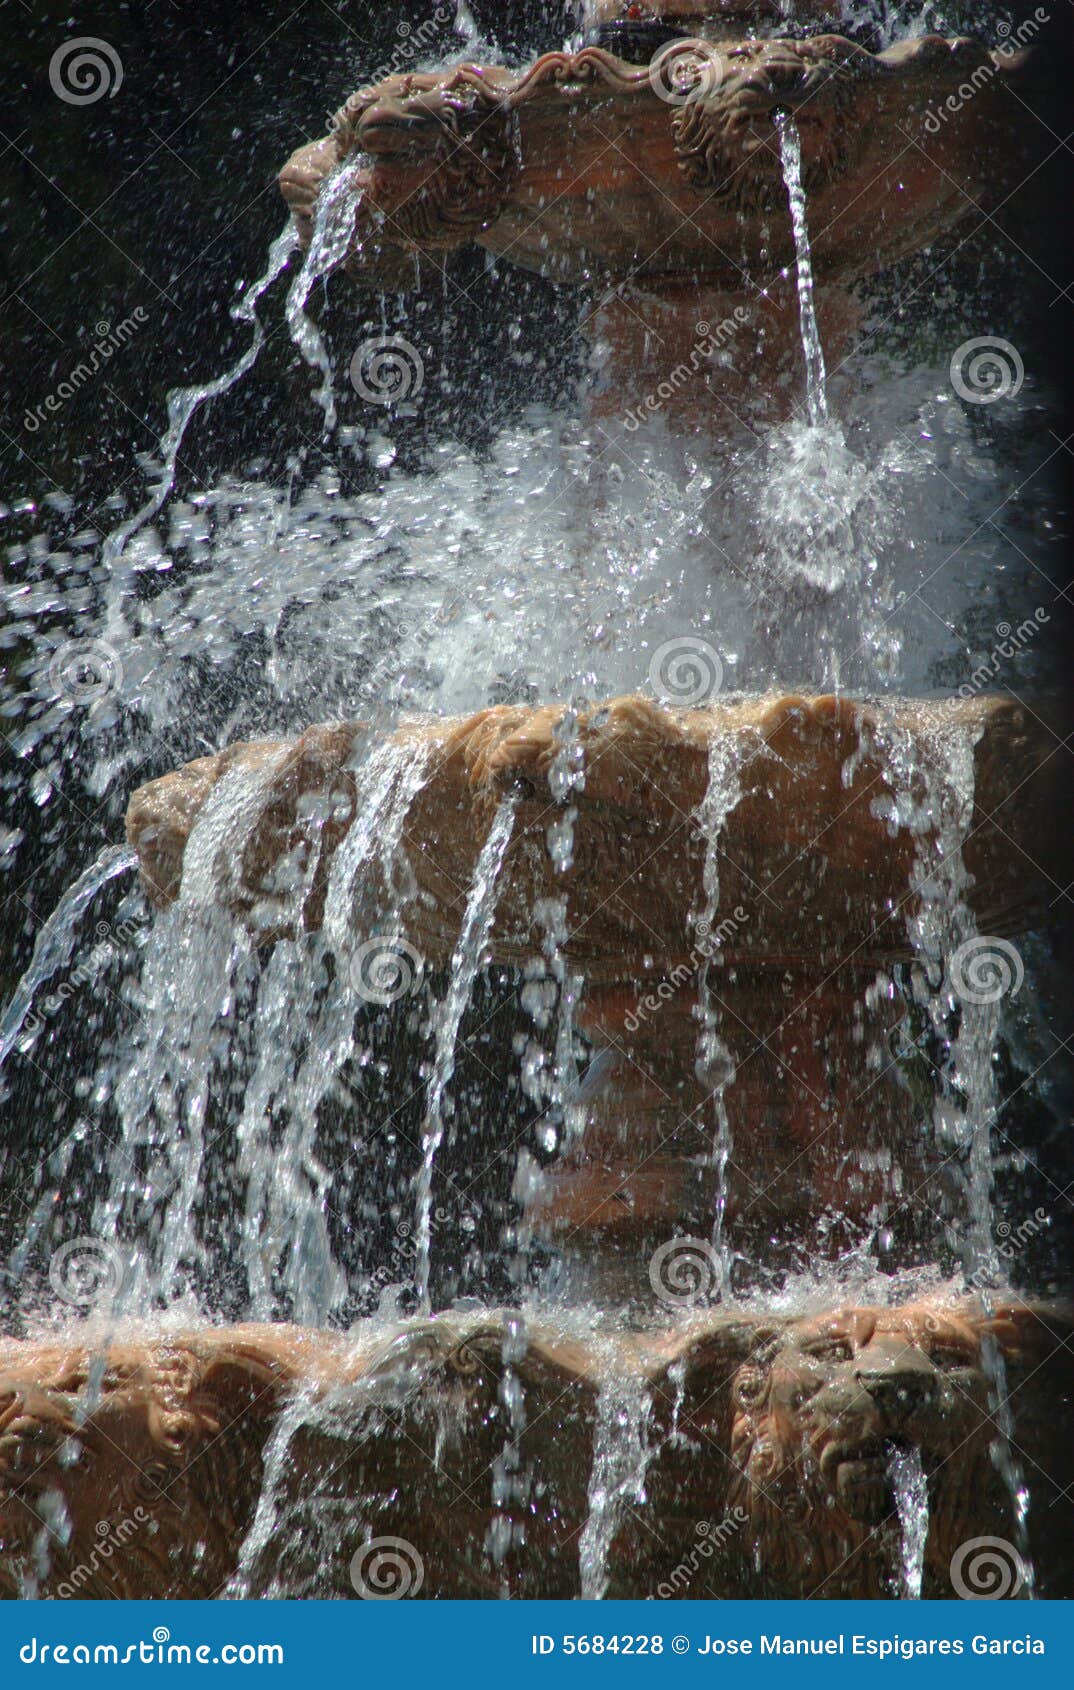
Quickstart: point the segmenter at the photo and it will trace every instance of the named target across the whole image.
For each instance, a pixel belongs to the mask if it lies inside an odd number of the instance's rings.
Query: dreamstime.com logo
[[[1045,1209],[1038,1207],[1032,1215],[1017,1221],[1001,1220],[995,1226],[995,1254],[1008,1264],[1013,1263],[1033,1239],[1041,1235],[1050,1224],[1050,1216]],[[984,1266],[979,1271],[966,1275],[965,1285],[968,1290],[988,1292],[995,1287],[995,1275],[992,1268]]]
[[[654,651],[648,670],[649,683],[657,700],[686,707],[696,706],[718,693],[723,682],[723,665],[720,656],[709,642],[697,636],[682,636],[663,643]]]
[[[1014,1598],[1025,1584],[1025,1565],[1017,1549],[1007,1540],[990,1536],[969,1539],[958,1547],[952,1558],[949,1571],[952,1588],[962,1600],[1002,1600]]]
[[[109,1564],[117,1549],[122,1549],[152,1517],[141,1505],[134,1507],[132,1516],[125,1517],[114,1526],[107,1520],[98,1521],[95,1527],[95,1544],[89,1556],[68,1573],[56,1588],[56,1597],[61,1600],[69,1600],[81,1596],[85,1585],[102,1573],[107,1578]]]
[[[66,42],[54,51],[49,63],[48,76],[53,93],[64,103],[78,106],[93,104],[104,98],[114,98],[122,84],[124,72],[119,54],[110,43],[96,37],[79,37]]]
[[[368,338],[357,349],[350,360],[349,375],[353,390],[367,402],[386,407],[397,405],[416,398],[423,390],[425,373],[422,357],[415,347],[402,336]]]
[[[955,392],[966,402],[976,405],[990,405],[1004,399],[1016,397],[1024,384],[1025,374],[1024,363],[1017,349],[1007,340],[995,337],[977,337],[964,342],[955,350],[950,363],[950,380]]]
[[[926,112],[923,126],[927,134],[934,137],[941,132],[945,124],[982,91],[991,85],[999,73],[1003,62],[1011,60],[1031,44],[1043,26],[1051,21],[1051,14],[1042,6],[1038,6],[1033,14],[1014,27],[1005,21],[998,21],[995,32],[999,40],[994,55],[978,65],[944,101]]]
[[[88,953],[83,953],[75,967],[62,981],[41,1000],[35,1000],[32,1008],[28,1010],[22,1024],[21,1035],[29,1036],[37,1032],[46,1020],[51,1019],[71,997],[95,982],[99,971],[129,947],[142,929],[138,921],[129,918],[113,927],[103,920],[96,924],[97,942]]]
[[[114,325],[105,320],[98,321],[94,326],[95,341],[89,350],[46,397],[34,407],[26,409],[22,423],[27,432],[34,434],[91,380],[132,338],[139,328],[149,322],[149,312],[139,304],[130,314]]]
[[[424,1565],[421,1555],[407,1540],[390,1536],[372,1538],[361,1546],[351,1559],[350,1578],[357,1595],[364,1600],[394,1601],[417,1596],[424,1582]]]
[[[744,306],[736,306],[733,312],[714,327],[707,321],[699,321],[695,326],[698,337],[686,359],[681,361],[638,403],[630,407],[623,416],[623,425],[628,432],[636,432],[643,424],[662,411],[666,403],[691,384],[703,367],[710,364],[719,352],[724,352],[740,331],[749,321],[749,313]],[[726,354],[725,362],[730,360],[730,355]]]
[[[151,1637],[121,1645],[96,1641],[92,1643],[62,1643],[40,1642],[35,1635],[19,1648],[19,1661],[25,1665],[92,1666],[96,1667],[133,1665],[152,1666],[230,1665],[249,1666],[283,1665],[285,1652],[281,1644],[259,1643],[189,1644],[172,1642],[169,1628],[161,1625],[153,1629]]]
[[[399,43],[389,57],[364,76],[363,87],[373,87],[393,75],[400,73],[413,58],[434,45],[440,28],[456,19],[456,6],[441,3],[435,8],[428,18],[416,27],[404,20],[397,23],[395,31]],[[329,122],[332,129],[339,126],[339,115],[335,114]]]
[[[749,920],[748,911],[740,904],[714,927],[704,916],[698,919],[694,927],[698,938],[687,959],[674,965],[652,990],[638,997],[634,1007],[624,1018],[626,1032],[634,1033],[654,1016],[684,987],[693,985],[703,964],[718,956],[723,946],[730,941]]]
[[[992,686],[1005,661],[1010,661],[1024,650],[1038,635],[1042,626],[1051,621],[1051,615],[1041,606],[1037,606],[1032,617],[1027,617],[1015,629],[1006,621],[997,622],[994,629],[997,639],[990,652],[979,656],[969,680],[959,685],[958,697],[969,698]]]

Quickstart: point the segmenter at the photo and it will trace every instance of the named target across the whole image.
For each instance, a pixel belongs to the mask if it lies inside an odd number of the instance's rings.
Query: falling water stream
[[[294,342],[308,363],[322,374],[322,383],[313,396],[324,412],[324,426],[326,435],[336,426],[336,408],[332,388],[333,374],[331,362],[323,336],[305,310],[310,293],[318,279],[331,273],[347,256],[359,211],[353,196],[353,182],[367,162],[363,154],[355,153],[347,158],[325,182],[319,194],[312,238],[288,294],[285,311],[288,327]]]
[[[231,313],[237,322],[253,324],[254,333],[248,347],[222,375],[208,382],[170,391],[167,400],[169,424],[158,449],[160,462],[157,485],[147,502],[127,520],[116,527],[105,540],[102,551],[102,563],[107,567],[115,566],[129,539],[161,511],[173,486],[183,440],[191,420],[202,405],[230,390],[252,369],[265,342],[265,331],[256,314],[256,304],[287,266],[298,244],[297,228],[290,219],[271,247],[265,272],[245,292]],[[105,634],[124,631],[110,624]]]
[[[801,139],[795,119],[790,112],[780,112],[775,119],[779,139],[781,160],[791,213],[797,260],[797,284],[802,344],[805,357],[807,404],[810,423],[815,427],[828,421],[825,360],[815,312],[813,273],[806,212],[806,197],[802,179]]]
[[[894,1450],[889,1461],[899,1523],[902,1597],[907,1600],[920,1600],[929,1527],[929,1505],[927,1479],[918,1449]]]
[[[429,1308],[434,1162],[445,1132],[447,1093],[455,1070],[457,1037],[495,917],[499,875],[510,840],[514,821],[514,801],[508,798],[500,804],[477,862],[458,941],[451,959],[449,987],[434,1016],[435,1052],[428,1087],[425,1118],[422,1130],[422,1162],[416,1184],[416,1280],[422,1308]]]
[[[962,850],[974,822],[975,769],[974,755],[981,729],[962,725],[933,732],[925,756],[904,736],[892,732],[887,748],[896,798],[893,815],[919,835],[920,845],[911,879],[916,898],[909,904],[908,933],[919,962],[918,992],[941,1050],[947,1051],[933,1105],[933,1128],[938,1146],[960,1177],[965,1211],[958,1233],[965,1283],[990,1310],[994,1293],[1007,1279],[994,1236],[994,1176],[992,1142],[998,1107],[994,1062],[1009,945],[980,935],[967,895],[972,883]],[[1027,1524],[1029,1494],[1012,1439],[1013,1428],[1004,1361],[997,1345],[985,1339],[981,1357],[990,1386],[996,1434],[992,1457],[1009,1495],[1016,1544],[1028,1595],[1035,1593]]]
[[[18,1040],[40,987],[61,970],[69,967],[76,947],[79,921],[108,882],[132,871],[137,862],[136,853],[126,846],[114,846],[105,849],[96,861],[79,876],[38,931],[31,960],[0,1020],[0,1069]]]
[[[645,1479],[653,1453],[648,1434],[652,1403],[648,1389],[638,1377],[611,1375],[602,1381],[597,1399],[593,1437],[593,1453],[586,1522],[578,1544],[582,1600],[603,1599],[610,1576],[608,1563],[615,1536],[631,1503],[640,1504],[645,1501]]]
[[[697,1062],[698,1075],[709,1089],[714,1128],[711,1157],[716,1179],[712,1225],[712,1243],[717,1265],[716,1299],[726,1299],[731,1289],[731,1255],[725,1234],[728,1191],[727,1168],[734,1147],[725,1095],[735,1076],[734,1057],[719,1031],[719,1010],[709,973],[720,966],[718,920],[720,904],[719,873],[720,840],[725,823],[741,796],[737,768],[738,748],[734,738],[712,738],[708,754],[708,786],[697,817],[705,847],[702,873],[703,907],[694,920],[694,942],[700,954],[698,1012],[700,1023]]]

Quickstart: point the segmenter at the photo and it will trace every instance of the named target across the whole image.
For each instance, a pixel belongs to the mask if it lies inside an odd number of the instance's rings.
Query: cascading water
[[[285,315],[292,339],[308,363],[322,374],[322,383],[313,396],[323,410],[325,434],[331,433],[336,423],[336,408],[332,388],[333,372],[330,358],[322,335],[304,308],[317,280],[330,273],[347,257],[360,209],[354,201],[353,182],[366,162],[359,153],[346,159],[326,181],[319,195],[313,235],[287,297]]]
[[[125,846],[108,847],[72,885],[52,914],[39,930],[30,964],[0,1020],[0,1069],[22,1034],[28,1041],[40,1026],[39,1018],[31,1014],[37,992],[54,974],[69,967],[77,940],[78,924],[101,890],[112,880],[131,871],[137,864],[136,854]],[[26,1029],[28,1017],[33,1024]]]
[[[807,409],[810,422],[816,428],[828,420],[827,380],[824,356],[815,311],[813,273],[806,212],[806,197],[802,179],[801,139],[796,121],[790,112],[781,112],[775,118],[779,141],[781,161],[791,214],[797,261],[797,286],[802,344],[805,359]]]
[[[289,221],[271,247],[265,271],[245,292],[231,314],[237,322],[253,324],[254,332],[248,347],[221,376],[209,382],[174,390],[168,396],[169,425],[160,442],[157,486],[149,499],[131,518],[117,526],[108,536],[102,549],[102,562],[106,569],[116,565],[130,538],[160,513],[173,487],[179,455],[189,424],[200,407],[230,390],[252,369],[264,344],[265,332],[256,314],[256,304],[287,266],[298,245],[297,231]],[[104,635],[122,634],[126,631],[113,615],[105,625]]]
[[[720,838],[725,822],[741,795],[735,764],[737,749],[733,741],[713,739],[709,746],[707,788],[697,819],[704,842],[704,861],[702,871],[703,907],[694,920],[693,940],[700,954],[698,997],[699,1030],[697,1073],[711,1093],[706,1107],[711,1107],[714,1123],[712,1158],[716,1181],[711,1240],[718,1265],[717,1295],[723,1299],[730,1293],[732,1260],[725,1236],[727,1197],[727,1168],[734,1146],[724,1093],[735,1077],[734,1061],[727,1045],[720,1035],[717,997],[710,980],[710,971],[720,963],[718,921],[720,905],[719,878]]]
[[[421,1307],[429,1308],[432,1228],[432,1201],[435,1160],[444,1137],[447,1094],[455,1068],[455,1047],[463,1015],[479,969],[495,915],[499,875],[511,837],[515,807],[509,798],[499,807],[479,857],[450,968],[450,981],[447,994],[434,1015],[435,1046],[422,1133],[422,1162],[416,1185],[416,1278]]]
[[[918,1450],[896,1450],[891,1453],[890,1468],[895,1496],[898,1523],[901,1566],[901,1596],[907,1600],[920,1601],[929,1528],[929,1504],[927,1479]]]
[[[999,1113],[994,1067],[1002,996],[1014,983],[1012,964],[1021,967],[1020,955],[1006,940],[981,936],[966,896],[971,884],[962,849],[974,823],[976,729],[960,727],[934,732],[924,761],[893,734],[889,747],[895,793],[895,815],[920,835],[921,844],[914,870],[909,936],[920,965],[917,990],[942,1055],[932,1124],[938,1145],[960,1180],[964,1210],[956,1235],[965,1282],[990,1310],[995,1292],[1006,1284],[1005,1269],[996,1247],[992,1139]],[[1027,1533],[1028,1489],[1011,1440],[1013,1428],[1004,1362],[995,1344],[986,1341],[983,1351],[997,1433],[991,1454],[1009,1494],[1016,1544],[1028,1593],[1032,1596],[1034,1580]]]
[[[596,1406],[587,1518],[578,1546],[582,1600],[598,1600],[604,1597],[610,1575],[608,1561],[616,1534],[631,1503],[642,1504],[645,1494],[645,1479],[652,1453],[648,1435],[651,1401],[648,1391],[637,1379],[611,1375],[602,1381]]]

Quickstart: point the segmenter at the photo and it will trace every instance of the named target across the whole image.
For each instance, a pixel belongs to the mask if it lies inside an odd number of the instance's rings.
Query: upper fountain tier
[[[921,248],[1003,186],[1016,162],[1024,105],[1013,95],[1027,58],[1007,43],[994,52],[976,39],[922,36],[873,54],[841,35],[724,40],[729,12],[708,0],[701,10],[678,0],[650,22],[668,38],[647,64],[630,63],[627,22],[597,7],[595,37],[618,45],[545,53],[524,71],[466,63],[435,72],[398,74],[355,93],[336,116],[331,135],[296,152],[280,175],[281,188],[307,241],[320,183],[343,160],[360,155],[354,179],[355,228],[348,268],[373,286],[404,290],[419,278],[423,256],[442,266],[444,253],[472,241],[523,267],[566,281],[603,282],[685,275],[720,289],[764,286],[795,261],[774,115],[793,112],[800,132],[816,274],[821,281],[849,281]],[[759,10],[736,4],[734,17]],[[684,19],[696,33],[681,37]]]

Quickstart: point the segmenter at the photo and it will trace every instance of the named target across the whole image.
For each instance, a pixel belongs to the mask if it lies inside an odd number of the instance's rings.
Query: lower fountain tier
[[[900,1595],[901,1550],[891,1464],[895,1451],[922,1466],[929,1495],[923,1595],[950,1598],[975,1576],[963,1545],[981,1537],[1005,1539],[1013,1582],[1019,1571],[1009,1494],[991,1450],[1000,1432],[985,1369],[993,1342],[1005,1364],[1013,1455],[1031,1489],[1030,1548],[1040,1595],[1074,1597],[1074,1450],[1065,1425],[1074,1384],[1071,1310],[1006,1296],[991,1315],[964,1297],[935,1298],[897,1308],[852,1307],[803,1316],[684,1311],[666,1330],[640,1335],[575,1316],[573,1324],[491,1313],[360,1324],[344,1336],[278,1325],[103,1336],[82,1332],[49,1341],[0,1341],[0,1589],[62,1597],[202,1597],[228,1593],[347,1597],[371,1588],[432,1597],[516,1596],[877,1597]],[[666,1300],[687,1300],[671,1264]]]
[[[1072,783],[1060,736],[1037,714],[1004,697],[862,703],[836,697],[771,696],[670,710],[629,695],[571,717],[563,706],[493,708],[463,719],[404,724],[391,739],[400,759],[423,758],[421,785],[409,802],[394,862],[373,851],[351,889],[355,942],[371,931],[399,932],[433,966],[451,959],[475,868],[500,803],[515,803],[513,831],[499,879],[490,957],[509,964],[547,953],[547,900],[565,900],[563,956],[591,982],[657,977],[717,954],[725,964],[869,965],[913,954],[908,929],[937,899],[950,907],[959,843],[968,880],[967,898],[982,934],[1025,928],[1060,886]],[[192,837],[196,864],[186,863],[188,894],[197,902],[219,902],[264,937],[321,926],[336,853],[362,810],[365,774],[379,738],[361,723],[313,727],[293,742],[244,742],[141,787],[130,800],[126,824],[149,896],[160,906],[177,898]],[[568,857],[565,869],[551,860],[550,837]],[[719,829],[704,822],[705,810],[727,815]]]

